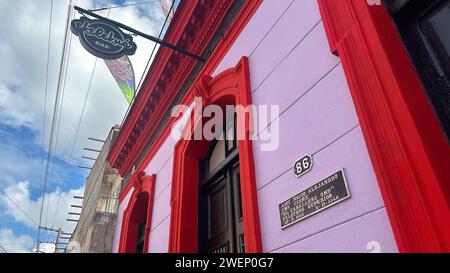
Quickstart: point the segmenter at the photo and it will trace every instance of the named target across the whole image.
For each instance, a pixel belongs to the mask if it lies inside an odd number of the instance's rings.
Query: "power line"
[[[161,30],[158,37],[160,39],[164,31],[165,25],[167,24],[170,14],[174,8],[175,0],[172,3],[172,4],[166,17]],[[144,77],[145,72],[151,62],[153,56],[155,52],[157,46],[156,42],[151,53],[150,57],[140,81],[139,85],[140,85]],[[95,181],[95,183],[91,189],[91,190],[87,196],[86,200],[86,204],[87,204],[95,187],[98,182],[98,179],[101,172],[99,172]],[[123,119],[121,127],[122,127],[125,120],[135,98],[135,96],[133,96],[133,98]],[[106,163],[106,160],[102,165],[101,169],[105,167]],[[83,224],[86,219],[86,217],[83,222]]]
[[[155,43],[150,56],[143,73],[137,86],[137,88],[130,104],[129,105],[127,110],[121,123],[120,129],[121,128],[122,128],[124,123],[136,97],[136,93],[140,88],[144,78],[147,70],[148,70],[150,63],[152,63],[152,59],[158,45],[159,44]],[[165,20],[158,36],[158,39],[160,39],[164,31],[166,25],[169,20],[170,15],[174,8],[174,7],[176,0],[173,0],[170,8],[165,18]]]
[[[35,224],[39,227],[39,224],[28,214],[7,194],[2,190],[1,189],[1,193],[18,209],[19,209],[20,212]]]
[[[47,48],[46,67],[45,80],[44,109],[43,114],[42,135],[42,147],[46,146],[45,145],[45,133],[46,125],[47,103],[48,91],[49,77],[50,55],[51,38],[52,26],[53,1],[54,0],[51,0],[50,7],[49,18],[48,39]],[[45,154],[44,149],[42,153],[41,164],[41,184],[44,185],[44,162]]]
[[[86,204],[89,202],[91,195],[97,184],[99,180],[99,176],[103,172],[99,171],[95,180],[94,184],[91,189],[91,190],[85,199]],[[170,9],[167,16],[166,17],[163,25],[158,37],[159,38],[161,37],[164,30],[165,26],[168,21],[169,16],[174,7],[175,1],[176,0],[174,0]],[[153,49],[148,62],[147,65],[148,66],[150,63],[156,48],[157,44],[155,42],[155,45]],[[100,170],[104,168],[106,165],[106,161],[107,163],[106,159],[105,161],[100,169]],[[129,111],[133,101],[134,101],[135,97],[135,95],[127,111],[128,114],[128,110]],[[126,118],[126,114],[122,122],[122,125]],[[86,220],[86,218],[83,219],[83,225]],[[141,78],[141,82],[142,80],[144,76],[142,76]],[[145,74],[145,71],[147,68],[147,67],[144,71]]]
[[[160,39],[164,31],[166,25],[169,19],[170,15],[173,10],[174,6],[176,0],[172,0],[172,4],[167,15],[166,14],[165,20],[158,36],[159,40]],[[138,87],[140,86],[145,76],[145,72],[149,66],[152,58],[155,52],[157,45],[157,43],[156,42],[153,48],[148,62],[147,63],[138,85]]]
[[[60,132],[61,119],[64,103],[65,94],[67,79],[68,70],[69,62],[71,54],[72,35],[70,35],[68,46],[67,60],[66,63],[64,77],[63,76],[64,82],[62,92],[62,98],[59,111],[59,114],[57,126],[57,132],[55,142],[55,149],[57,149]],[[50,195],[48,202],[45,220],[46,224],[50,205],[50,200],[51,196]],[[53,175],[53,168],[51,169],[50,176],[52,179]],[[75,15],[75,11],[73,11],[71,17],[72,19]]]
[[[0,244],[0,249],[1,249],[5,252],[3,253],[8,253],[4,247]]]
[[[95,69],[98,59],[96,59],[94,65],[94,66],[89,83],[87,94],[85,100],[83,107],[82,112],[78,125],[75,140],[72,149],[70,159],[70,163],[73,158],[74,147],[75,147],[79,132],[81,123],[83,117],[86,104],[91,88],[91,85],[93,80],[93,76],[95,72]],[[93,11],[108,10],[108,14],[107,17],[109,17],[111,9],[128,6],[137,5],[158,1],[159,0],[153,1],[147,1],[145,2],[128,4],[116,6],[112,6],[112,0],[111,0],[109,8],[103,8],[89,11]],[[166,17],[161,30],[158,37],[159,38],[161,37],[164,31],[166,25],[169,19],[169,16],[173,9],[176,1],[174,0]],[[157,45],[156,42],[154,46],[148,62],[145,69],[143,74],[141,77],[139,84],[140,85],[144,77],[145,72],[150,64],[153,56],[156,50]],[[58,203],[53,219],[53,224],[56,217],[57,212],[59,208],[61,198],[60,196]],[[93,187],[94,189],[97,184],[100,172],[99,173]],[[89,193],[86,202],[88,202],[92,193],[93,189]],[[126,113],[128,113],[132,104],[131,102]],[[123,125],[126,116],[126,114],[122,122]],[[64,179],[64,184],[67,177],[67,174]],[[104,168],[106,161],[102,167]],[[133,99],[134,101],[134,96]]]
[[[94,12],[98,11],[109,10],[119,8],[133,6],[146,4],[155,2],[159,2],[161,0],[152,0],[150,1],[149,1],[133,3],[126,4],[113,6],[101,8],[89,10],[89,11]]]
[[[59,116],[57,133],[55,143],[55,149],[56,149],[59,137],[60,128],[62,112],[63,108],[64,101],[64,97],[66,82],[68,81],[64,80],[64,86],[63,91],[62,100],[60,108],[60,114]],[[61,191],[58,195],[58,201],[54,216],[52,222],[52,226],[54,225],[56,214],[57,209],[58,209],[61,198]],[[72,36],[70,36],[68,53],[67,62],[68,63],[70,56],[71,46]],[[65,75],[64,78],[68,77],[67,76],[68,67],[66,67]],[[67,178],[65,177],[62,184],[64,184]],[[47,206],[47,214],[48,216],[48,212],[49,206]],[[68,175],[68,170],[66,170],[66,176]],[[72,149],[71,153],[71,157],[72,157],[73,151]],[[78,130],[76,134],[78,137]],[[46,217],[46,223],[47,221],[47,215]],[[49,199],[49,203],[50,205],[50,201]],[[70,160],[69,163],[70,165]]]
[[[76,144],[78,140],[79,134],[79,133],[84,116],[85,110],[92,86],[92,84],[96,68],[98,59],[96,57],[95,59],[87,90],[85,99],[83,105],[80,118],[78,122],[74,141],[72,146],[70,155],[69,160],[69,164],[73,164],[73,157]],[[58,212],[61,200],[61,194],[59,194],[58,202],[56,207],[55,212],[53,217],[52,226],[54,225],[57,213]],[[68,177],[68,171],[67,169],[63,180],[63,184],[65,184]],[[110,10],[109,9],[108,12],[107,16],[108,18],[110,14]],[[110,0],[110,7],[111,7],[113,0]]]
[[[52,222],[52,226],[54,226],[57,213],[58,210],[60,205],[61,197],[61,192],[59,192],[58,195],[58,200],[57,204],[53,218]],[[70,55],[72,42],[72,35],[70,35],[69,43],[68,56],[68,60],[70,59]],[[68,174],[68,170],[66,170],[64,179],[63,180],[62,184],[65,184]],[[69,162],[69,166],[71,163],[73,153],[73,145],[71,152]],[[58,131],[57,138],[58,138],[60,130],[60,121],[59,119],[58,126]],[[72,13],[72,17],[76,16],[75,15],[75,10],[73,10]],[[64,89],[65,89],[67,81],[65,79],[64,84]],[[68,68],[67,68],[65,76],[66,79],[67,77]],[[73,4],[74,5],[76,5],[78,0],[75,0]],[[63,106],[64,101],[64,97],[63,96],[62,104]],[[62,114],[62,105],[61,107],[61,113],[60,118]],[[78,135],[78,131],[76,137],[76,139]],[[47,213],[48,215],[48,210]]]
[[[30,244],[30,242],[0,242],[0,245],[26,245]]]
[[[47,158],[44,176],[44,181],[42,198],[40,211],[39,222],[39,226],[41,226],[44,206],[45,201],[45,197],[48,180],[49,169],[50,165],[50,161],[52,157],[53,151],[53,146],[55,130],[57,119],[58,106],[61,99],[62,77],[64,73],[64,66],[66,49],[67,45],[67,41],[70,16],[71,6],[69,3],[68,8],[65,30],[65,34],[62,53],[61,59],[57,90],[56,93],[54,106],[50,133],[49,146],[48,144]],[[37,247],[39,250],[40,229],[38,229],[37,236]]]

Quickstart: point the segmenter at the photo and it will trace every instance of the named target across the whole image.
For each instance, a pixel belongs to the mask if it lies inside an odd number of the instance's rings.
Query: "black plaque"
[[[285,201],[279,204],[279,209],[282,229],[283,229],[323,210],[339,203],[351,197],[350,196],[343,169],[336,173],[332,175]]]

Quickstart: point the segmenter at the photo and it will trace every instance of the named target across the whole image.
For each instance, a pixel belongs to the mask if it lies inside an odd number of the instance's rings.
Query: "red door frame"
[[[169,252],[175,253],[198,252],[198,247],[198,161],[206,155],[209,147],[207,141],[181,139],[175,146],[171,200],[171,215],[169,245]],[[250,128],[250,117],[244,113],[237,111],[237,132],[245,132],[245,139],[238,139],[238,148],[240,160],[240,171],[245,245],[246,251],[250,253],[262,252],[261,236],[253,156],[252,143],[249,136]],[[233,104],[245,106],[251,105],[251,94],[248,58],[244,56],[235,68],[229,69],[221,73],[214,78],[207,76],[200,77],[200,81],[195,86],[195,96],[203,98],[203,106],[213,103],[221,105],[228,104]],[[191,127],[184,128],[192,135],[197,125],[203,121],[199,119],[191,123]]]
[[[450,252],[450,213],[448,203],[450,199],[450,150],[444,135],[426,97],[424,90],[385,6],[368,4],[375,1],[353,0],[318,0],[320,8],[332,52],[341,58],[371,159],[374,167],[399,250],[403,252]]]
[[[153,208],[154,193],[156,178],[156,174],[148,176],[143,172],[139,172],[132,177],[130,182],[133,186],[134,189],[126,210],[124,211],[122,223],[122,227],[118,253],[131,253],[135,252],[136,246],[135,238],[137,238],[137,233],[138,231],[136,226],[131,224],[131,217],[136,206],[139,196],[143,193],[148,193],[148,198],[147,213],[144,242],[144,253],[147,253],[149,249],[149,237],[151,228],[151,224]]]

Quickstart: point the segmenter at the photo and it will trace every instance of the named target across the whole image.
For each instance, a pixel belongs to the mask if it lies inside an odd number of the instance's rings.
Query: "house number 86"
[[[311,170],[312,168],[313,163],[312,158],[310,155],[306,155],[304,156],[294,163],[294,173],[296,177],[299,177]]]

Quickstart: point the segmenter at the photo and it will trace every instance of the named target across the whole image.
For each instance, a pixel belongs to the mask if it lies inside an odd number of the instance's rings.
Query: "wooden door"
[[[200,175],[201,173],[199,196],[199,248],[200,252],[214,253],[241,253],[245,252],[241,189],[239,157],[236,141],[235,119],[225,127],[224,135],[226,139],[214,141],[206,158],[200,164]]]

